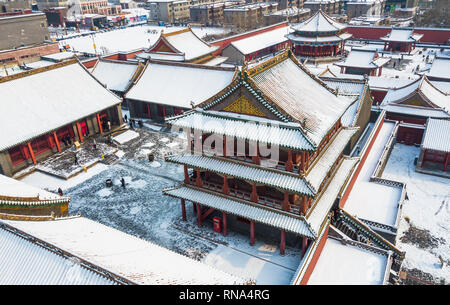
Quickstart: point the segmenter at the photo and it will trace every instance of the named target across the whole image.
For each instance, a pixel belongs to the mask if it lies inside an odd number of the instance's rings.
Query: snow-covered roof
[[[416,79],[395,78],[391,77],[389,78],[387,77],[369,76],[369,85],[370,89],[379,90],[386,90],[396,88],[400,88],[408,85],[412,83]]]
[[[297,175],[293,175],[289,173],[285,174],[279,171],[275,171],[262,167],[245,165],[235,162],[217,158],[190,154],[186,154],[184,155],[176,155],[168,157],[167,161],[185,165],[218,173],[240,179],[248,180],[253,182],[262,184],[301,194],[312,196],[313,192],[308,186],[303,178],[301,178]]]
[[[154,103],[189,109],[192,107],[191,103],[197,104],[213,96],[230,84],[234,75],[234,69],[230,68],[210,67],[201,65],[154,62],[150,61],[136,82],[127,93],[125,97],[129,99],[138,100],[150,103]]]
[[[135,77],[139,64],[130,62],[105,60],[100,59],[93,68],[91,72],[101,83],[105,84],[108,89],[120,92],[124,92],[128,89]]]
[[[331,141],[329,145],[316,162],[312,166],[312,168],[307,172],[306,179],[314,189],[316,191],[318,191],[319,187],[337,159],[347,145],[351,138],[356,132],[359,128],[342,128],[339,132]]]
[[[322,195],[315,204],[314,203],[307,215],[307,221],[310,225],[313,231],[317,234],[320,230],[320,228],[339,194],[341,189],[347,180],[358,160],[357,158],[344,158],[329,184]]]
[[[404,87],[399,88],[395,89],[390,89],[383,100],[382,105],[395,104],[400,104],[410,99],[416,95],[430,104],[431,107],[436,108],[441,108],[448,112],[450,111],[450,95],[443,92],[438,89],[428,80],[426,76],[424,76],[420,79],[419,79]]]
[[[357,49],[352,49],[347,58],[343,61],[335,64],[339,66],[350,67],[370,69],[374,69],[387,63],[391,58],[376,58],[377,53],[376,51]]]
[[[388,256],[348,244],[344,244],[340,241],[331,238],[327,238],[319,258],[311,275],[308,281],[308,285],[379,285],[383,284],[388,263]]]
[[[450,94],[450,82],[444,81],[436,81],[430,80],[430,82],[431,84],[442,92],[446,94]]]
[[[295,33],[291,33],[286,36],[292,41],[298,44],[304,43],[308,44],[313,43],[336,42],[342,41],[348,39],[353,35],[348,33],[337,34],[339,35],[319,36],[310,37],[308,36],[302,36]]]
[[[401,187],[390,186],[369,181],[372,175],[395,128],[395,123],[391,122],[385,121],[377,135],[367,156],[354,185],[345,203],[344,210],[350,214],[358,218],[375,222],[390,226],[395,226],[399,208],[398,206],[401,199],[402,191]]]
[[[345,95],[360,96],[363,92],[365,86],[365,82],[361,80],[355,80],[343,79],[335,77],[336,78],[326,77],[321,77],[323,76],[319,77],[330,87],[338,92],[339,95]]]
[[[62,52],[41,56],[42,59],[45,60],[56,62],[60,62],[60,61],[72,58],[75,56],[75,53],[67,51],[68,52]]]
[[[83,217],[77,217],[50,221],[31,222],[27,221],[4,221],[14,227],[82,258],[139,284],[221,284],[242,284],[246,281],[236,277],[152,243]]]
[[[263,93],[273,101],[287,113],[299,122],[305,122],[305,129],[309,137],[317,144],[318,144],[331,128],[340,118],[351,104],[348,100],[338,98],[323,85],[301,68],[292,60],[292,59],[288,58],[251,77]]]
[[[203,191],[187,186],[181,186],[163,191],[164,193],[170,196],[180,198],[198,203],[227,213],[245,218],[260,223],[271,226],[309,238],[314,238],[315,234],[311,230],[304,217],[291,215],[284,212],[272,209],[264,208],[250,202],[246,203],[236,200],[214,194],[207,191]]]
[[[202,111],[197,109],[193,111],[180,116],[169,119],[168,121],[171,125],[182,128],[192,128],[203,132],[229,136],[256,142],[261,143],[265,143],[300,150],[314,150],[314,148],[297,125],[296,128],[278,121],[259,119],[257,117],[239,114],[210,111]]]
[[[442,57],[436,57],[433,62],[431,66],[430,70],[426,75],[429,77],[437,78],[442,79],[450,79],[450,58]]]
[[[365,91],[365,81],[356,79],[349,79],[334,77],[320,77],[324,82],[338,93],[338,97],[342,98],[346,98],[352,102],[351,106],[348,108],[341,118],[341,122],[343,126],[351,127],[356,125],[356,119],[358,115],[358,109],[360,109],[360,106],[363,101],[363,95]]]
[[[418,41],[422,38],[423,34],[414,34],[412,29],[393,28],[389,34],[385,36],[380,38],[380,39],[385,41],[402,42],[411,42]]]
[[[230,45],[237,49],[241,53],[244,55],[250,54],[263,49],[283,43],[288,41],[288,38],[286,38],[286,35],[294,31],[290,29],[287,25],[286,27],[277,28],[273,30],[264,32],[262,33],[235,41],[233,41]]]
[[[7,197],[11,199],[23,200],[30,199],[24,202],[28,205],[35,203],[40,204],[42,203],[38,200],[55,201],[69,201],[69,198],[65,197],[62,197],[58,195],[33,186],[3,175],[0,175],[0,201]],[[29,201],[33,199],[37,201]]]
[[[432,119],[428,119],[426,128],[421,147],[424,149],[429,149],[433,150],[446,152],[450,152],[450,120],[446,120]]]
[[[118,104],[122,101],[119,98],[105,88],[80,64],[72,62],[65,62],[39,69],[28,71],[18,77],[19,74],[0,80],[0,111],[3,115],[0,125],[2,132],[0,139],[0,151],[32,139],[36,137]]]
[[[346,25],[339,23],[335,21],[328,15],[321,10],[318,10],[315,14],[305,21],[299,24],[291,27],[297,32],[310,32],[314,33],[323,32],[337,32],[347,27]]]
[[[160,37],[156,42],[149,50],[148,52],[152,52],[155,47],[158,46],[161,40],[165,40],[177,53],[184,53],[185,59],[186,61],[190,61],[195,59],[209,54],[215,51],[220,47],[214,46],[209,45],[192,32],[193,31],[189,28],[182,30],[173,32],[166,34],[162,33]]]
[[[389,104],[387,105],[383,105],[380,107],[388,112],[410,115],[418,116],[428,118],[426,117],[435,118],[450,118],[450,114],[441,109],[430,108],[426,107],[413,106],[409,105],[403,105]]]
[[[116,283],[103,276],[92,271],[74,261],[67,258],[42,246],[42,244],[33,243],[28,237],[21,234],[16,234],[11,231],[6,229],[0,220],[0,255],[1,259],[0,270],[0,284],[3,285],[112,285]]]

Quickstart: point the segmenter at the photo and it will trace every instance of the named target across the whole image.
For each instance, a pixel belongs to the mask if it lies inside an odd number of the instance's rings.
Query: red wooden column
[[[444,165],[443,171],[446,172],[447,167],[449,160],[449,158],[450,154],[448,153],[446,153],[446,155]]]
[[[226,175],[224,175],[223,178],[223,182],[222,193],[228,195],[229,193],[228,179]]]
[[[102,125],[101,122],[100,117],[98,112],[96,115],[97,116],[97,120],[99,128],[99,133],[103,133]]]
[[[299,169],[300,170],[303,172],[305,171],[305,164],[306,158],[306,154],[307,153],[303,152],[301,154],[301,165]]]
[[[76,122],[77,132],[78,130],[79,139],[82,144],[83,141],[83,137],[81,132],[81,128],[79,122]]]
[[[281,234],[280,249],[280,254],[283,255],[285,254],[286,240],[285,231],[283,230],[281,230]]]
[[[187,220],[186,213],[185,200],[183,199],[181,199],[182,216],[182,220],[185,221]]]
[[[288,158],[286,164],[286,170],[289,171],[293,171],[293,166],[292,155],[292,151],[290,148],[288,151]]]
[[[289,195],[288,191],[284,191],[284,199],[282,203],[282,210],[287,211],[289,211],[290,210],[289,205]]]
[[[303,199],[302,202],[302,209],[303,215],[306,215],[306,213],[308,209],[308,200],[306,195],[303,195],[302,198]]]
[[[303,258],[306,252],[308,245],[308,239],[305,237],[303,237],[302,240],[302,258]]]
[[[197,213],[197,223],[200,228],[202,225],[202,216],[201,205],[198,203],[196,203]]]
[[[148,117],[151,121],[151,115],[150,104],[149,103],[145,103],[147,104]]]
[[[188,170],[187,165],[184,165],[184,171],[185,181],[184,179],[185,184],[190,184]]]
[[[198,169],[196,169],[196,186],[198,187],[202,187],[202,182],[200,174],[200,170]]]
[[[61,152],[61,150],[58,138],[56,132],[53,132],[53,136],[57,147],[58,152]]]
[[[252,183],[252,192],[250,198],[250,200],[254,202],[258,202],[258,196],[256,188],[256,183]]]
[[[425,164],[426,159],[427,149],[425,149],[423,154],[421,166],[419,167],[423,168]]]
[[[250,244],[253,246],[255,242],[255,234],[254,221],[250,221]]]
[[[33,162],[33,164],[36,164],[37,163],[36,160],[33,150],[31,146],[31,143],[29,142],[27,142],[27,144],[29,151],[30,154]]]
[[[224,212],[222,212],[222,216],[223,228],[223,235],[226,236],[227,234],[227,214]]]
[[[166,109],[164,104],[162,107],[162,110],[163,118],[166,118]]]

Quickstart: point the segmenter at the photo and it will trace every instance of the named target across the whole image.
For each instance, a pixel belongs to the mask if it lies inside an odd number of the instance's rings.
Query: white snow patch
[[[105,188],[97,192],[97,195],[101,197],[109,197],[112,193],[111,189],[107,188]]]
[[[120,135],[113,137],[113,140],[119,144],[124,144],[138,137],[139,137],[139,133],[136,132],[131,130],[129,130],[125,132],[120,134]]]

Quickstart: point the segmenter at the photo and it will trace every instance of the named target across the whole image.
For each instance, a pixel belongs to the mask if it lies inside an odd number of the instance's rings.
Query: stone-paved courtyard
[[[287,247],[285,256],[279,255],[279,240],[273,240],[256,235],[256,244],[250,247],[248,232],[238,232],[230,230],[226,237],[213,231],[211,221],[206,221],[201,229],[197,227],[191,203],[187,204],[187,223],[181,220],[180,200],[162,195],[162,189],[181,184],[184,176],[183,167],[164,162],[164,154],[183,151],[185,137],[171,134],[167,132],[154,132],[147,128],[134,130],[140,136],[122,144],[114,143],[110,146],[118,160],[110,165],[95,165],[85,173],[76,176],[72,179],[81,179],[77,184],[64,188],[64,194],[71,197],[69,212],[73,215],[78,214],[133,235],[150,241],[233,274],[249,279],[256,279],[257,284],[288,284],[300,261],[300,249]],[[34,184],[52,191],[57,189],[58,181],[56,177],[44,176],[40,172],[38,176],[30,175],[22,180],[28,183]],[[113,182],[113,187],[107,187],[105,181],[110,178]],[[148,154],[153,154],[156,159],[152,162],[148,161]],[[127,182],[124,189],[120,182],[122,177]],[[87,176],[91,172],[96,172],[91,176]],[[85,180],[83,174],[87,175]]]

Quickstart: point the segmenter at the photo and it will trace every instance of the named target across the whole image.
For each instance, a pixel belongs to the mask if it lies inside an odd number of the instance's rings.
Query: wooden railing
[[[258,200],[256,203],[260,204],[264,206],[280,210],[282,210],[282,201],[265,196],[258,195]],[[246,191],[241,190],[229,187],[229,193],[228,195],[242,200],[251,201],[251,193]],[[218,193],[222,193],[222,189],[223,185],[222,185],[202,179],[202,188],[218,192]],[[300,207],[290,204],[289,205],[289,210],[285,212],[291,213],[296,215],[300,215]],[[192,177],[190,179],[191,184],[195,185],[196,179]]]

